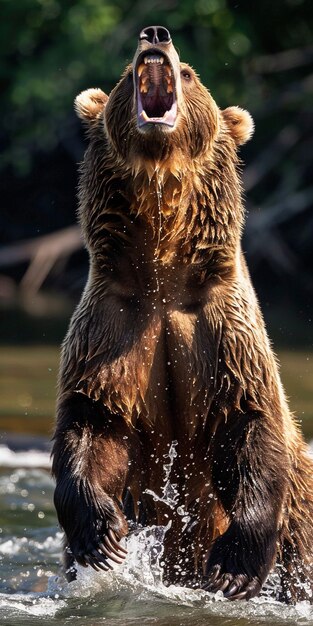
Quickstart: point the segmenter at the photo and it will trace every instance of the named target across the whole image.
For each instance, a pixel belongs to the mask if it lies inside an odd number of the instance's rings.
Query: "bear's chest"
[[[126,255],[119,258],[109,278],[109,291],[127,303],[137,303],[138,308],[149,316],[151,311],[158,311],[161,317],[168,316],[170,311],[177,310],[186,314],[198,311],[210,301],[212,293],[219,281],[219,277],[222,273],[222,268],[217,272],[218,262],[217,255],[213,255],[205,262],[201,262],[200,254],[193,264],[176,252],[171,251],[172,259],[154,258],[148,258],[139,254],[134,258]]]

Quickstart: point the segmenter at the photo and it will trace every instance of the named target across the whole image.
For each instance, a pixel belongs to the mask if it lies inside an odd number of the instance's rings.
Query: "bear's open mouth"
[[[175,81],[172,67],[164,54],[159,52],[153,52],[149,51],[140,55],[136,65],[135,74],[135,78],[137,97],[137,108],[138,126],[141,127],[147,124],[162,124],[174,127],[177,115],[177,106],[175,94]]]

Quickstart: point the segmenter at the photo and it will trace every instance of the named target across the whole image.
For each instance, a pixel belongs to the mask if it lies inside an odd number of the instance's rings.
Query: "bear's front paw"
[[[57,485],[55,493],[55,502],[59,521],[66,534],[66,549],[70,562],[73,558],[81,565],[85,567],[89,565],[97,571],[113,569],[112,562],[120,564],[125,559],[127,551],[120,543],[121,538],[127,534],[128,526],[125,518],[117,503],[101,489],[94,485],[76,485],[72,483],[64,488],[64,482],[60,481]]]
[[[274,560],[276,551],[276,533],[263,533],[257,532],[252,528],[233,522],[225,533],[215,540],[208,559],[204,581],[202,586],[206,590],[212,592],[222,591],[226,597],[232,600],[237,599],[250,599],[258,594],[270,570]]]
[[[113,569],[111,562],[121,564],[126,557],[127,551],[120,543],[120,539],[127,533],[127,524],[123,514],[111,498],[102,495],[101,502],[90,502],[86,517],[82,516],[79,532],[69,537],[69,545],[73,555],[77,562],[86,567],[89,565],[96,570],[100,569],[104,570]]]
[[[262,585],[257,577],[251,579],[245,574],[236,574],[229,572],[225,573],[220,565],[215,565],[208,573],[205,578],[202,588],[210,592],[215,593],[218,591],[223,591],[225,597],[229,598],[230,600],[241,599],[249,600],[251,598],[257,595],[260,591]]]

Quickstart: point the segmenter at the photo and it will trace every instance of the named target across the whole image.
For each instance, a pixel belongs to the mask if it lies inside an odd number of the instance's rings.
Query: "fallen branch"
[[[0,250],[0,267],[12,266],[22,262],[30,261],[29,265],[21,281],[20,286],[23,291],[26,290],[32,294],[38,292],[43,283],[54,266],[63,258],[69,257],[74,252],[82,248],[83,244],[79,227],[75,225],[47,235],[33,239],[23,241],[4,247]]]

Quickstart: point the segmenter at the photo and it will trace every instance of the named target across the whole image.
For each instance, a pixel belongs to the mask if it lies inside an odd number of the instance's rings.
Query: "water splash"
[[[313,626],[313,609],[305,602],[289,607],[264,597],[255,598],[247,602],[230,602],[224,598],[222,593],[211,594],[200,589],[192,589],[171,585],[167,587],[162,583],[162,570],[159,564],[165,532],[165,527],[155,527],[132,533],[128,540],[129,557],[123,564],[115,567],[113,572],[104,573],[78,567],[78,579],[69,585],[61,575],[50,576],[46,590],[42,592],[0,594],[0,618],[4,624],[9,617],[16,624],[22,623],[27,626],[29,617],[52,618],[47,623],[52,626],[59,615],[58,624],[66,623],[65,618],[73,620],[79,617],[80,621],[84,618],[88,624],[93,623],[92,618],[101,617],[106,624],[124,623],[138,625],[143,622],[169,626],[181,624],[190,624],[200,626],[214,625],[225,626],[230,624],[234,626],[253,624],[299,624]],[[42,543],[42,551],[46,549]]]
[[[170,446],[168,454],[164,455],[164,459],[168,459],[168,462],[163,464],[163,467],[165,475],[163,480],[164,484],[162,488],[162,495],[160,496],[150,489],[146,489],[146,493],[152,496],[155,501],[163,502],[165,504],[172,510],[176,509],[177,513],[181,516],[183,524],[182,528],[182,532],[184,531],[191,519],[191,517],[185,507],[185,506],[179,503],[180,496],[177,483],[172,483],[170,479],[171,474],[175,458],[177,458],[177,453],[176,448],[178,444],[178,440],[174,440]],[[170,521],[169,524],[166,528],[167,530],[170,526]]]
[[[179,494],[178,487],[176,483],[171,483],[170,479],[170,475],[172,470],[174,461],[177,456],[176,448],[178,444],[178,441],[174,440],[170,446],[169,451],[163,458],[168,459],[168,463],[164,463],[163,467],[165,475],[163,480],[164,484],[161,490],[162,495],[160,496],[150,489],[146,489],[145,493],[151,495],[155,501],[163,502],[165,504],[172,510],[176,508],[179,498]]]
[[[158,229],[158,236],[157,243],[154,256],[155,256],[155,260],[157,259],[161,240],[162,228],[162,202],[163,196],[162,185],[159,177],[157,171],[156,174],[156,193],[157,197],[158,215],[159,220]]]
[[[68,585],[61,577],[54,577],[49,580],[48,591],[51,597],[57,596],[57,599],[69,600],[94,598],[96,603],[101,597],[101,603],[107,607],[119,605],[119,618],[129,618],[129,612],[136,615],[133,624],[139,624],[143,617],[153,616],[155,625],[179,625],[173,618],[179,614],[182,618],[189,615],[189,622],[186,617],[186,624],[205,626],[209,623],[221,626],[243,626],[249,624],[293,624],[313,625],[313,608],[306,602],[301,602],[294,606],[286,606],[268,597],[259,597],[248,601],[229,602],[220,591],[213,595],[203,590],[171,585],[165,586],[162,581],[162,569],[159,564],[162,553],[162,547],[166,528],[154,526],[148,529],[143,529],[131,535],[127,543],[129,554],[128,559],[121,566],[116,566],[113,572],[97,573],[90,569],[79,568],[77,581]],[[163,615],[165,621],[160,620]]]

